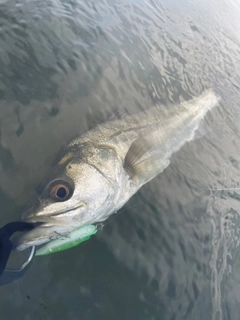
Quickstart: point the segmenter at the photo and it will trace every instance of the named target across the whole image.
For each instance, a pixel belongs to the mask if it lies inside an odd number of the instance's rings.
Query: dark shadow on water
[[[13,156],[9,148],[5,147],[1,145],[1,130],[0,132],[0,163],[4,171],[8,171],[11,170],[16,169],[16,164]]]

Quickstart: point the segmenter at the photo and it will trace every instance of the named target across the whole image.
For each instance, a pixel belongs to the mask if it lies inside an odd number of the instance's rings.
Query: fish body
[[[72,140],[58,155],[53,165],[33,195],[25,209],[22,217],[24,221],[40,224],[37,228],[15,239],[14,243],[16,250],[22,250],[32,245],[39,245],[82,226],[93,224],[105,220],[113,213],[120,209],[142,186],[164,170],[169,165],[172,154],[176,152],[187,142],[191,141],[201,121],[209,110],[218,104],[219,99],[210,89],[197,98],[169,108],[158,106],[141,113],[101,124],[76,139]]]

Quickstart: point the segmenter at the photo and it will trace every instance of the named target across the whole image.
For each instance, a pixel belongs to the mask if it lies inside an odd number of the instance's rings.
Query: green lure
[[[65,250],[69,249],[76,246],[85,241],[89,240],[91,236],[97,233],[97,227],[93,225],[88,225],[72,231],[69,236],[67,236],[48,242],[48,243],[37,250],[35,255],[38,256],[46,255]]]

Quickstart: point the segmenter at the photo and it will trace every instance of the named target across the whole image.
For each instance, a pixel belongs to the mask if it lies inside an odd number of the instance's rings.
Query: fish
[[[47,173],[30,198],[23,212],[21,219],[26,222],[36,224],[35,228],[13,239],[14,250],[23,250],[34,245],[39,245],[68,234],[77,228],[105,221],[111,215],[116,212],[144,185],[166,169],[170,163],[171,156],[183,147],[185,143],[193,140],[202,120],[210,109],[211,110],[219,103],[220,97],[211,89],[203,92],[200,96],[178,104],[169,106],[158,105],[133,115],[127,115],[121,119],[114,119],[101,124],[74,139],[58,153],[55,160]]]

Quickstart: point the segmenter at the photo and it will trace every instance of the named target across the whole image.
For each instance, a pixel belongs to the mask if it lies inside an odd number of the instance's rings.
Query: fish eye
[[[60,183],[55,183],[50,186],[50,195],[54,200],[59,201],[64,201],[68,200],[71,196],[72,195],[71,188],[67,183],[62,183],[62,182]]]

